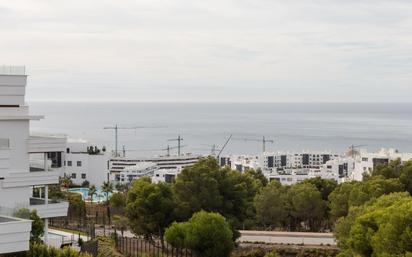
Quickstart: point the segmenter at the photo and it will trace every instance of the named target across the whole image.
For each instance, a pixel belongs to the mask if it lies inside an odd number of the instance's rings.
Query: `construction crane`
[[[178,145],[177,147],[178,149],[178,156],[182,155],[181,154],[181,141],[183,141],[183,139],[180,135],[180,133],[177,138],[173,139],[166,140],[169,141],[177,141]]]
[[[220,150],[217,156],[216,157],[219,163],[219,158],[221,154],[228,144],[232,138],[232,133],[228,138],[223,146]]]
[[[262,148],[263,152],[266,152],[266,143],[274,143],[274,140],[266,139],[264,135],[262,138],[262,139],[245,138],[234,138],[234,140],[252,141],[258,142],[262,142]]]
[[[216,152],[220,150],[216,144],[211,145],[205,144],[201,144],[207,147],[196,148],[192,148],[190,149],[197,150],[203,150],[201,151],[209,150],[212,156],[216,156]]]
[[[352,156],[350,157],[354,158],[355,154],[360,153],[357,150],[358,148],[368,146],[366,145],[356,145],[352,144],[348,149],[349,149],[347,153],[347,155]]]
[[[170,150],[177,149],[178,147],[179,146],[174,146],[170,147],[168,144],[166,148],[158,149],[125,149],[125,147],[123,144],[123,157],[127,156],[126,155],[126,152],[138,152],[151,151],[155,152],[160,151],[167,151],[167,156],[170,156]],[[180,148],[188,147],[187,146],[187,145],[181,145]]]
[[[148,128],[161,128],[163,127],[155,126],[139,126],[125,127],[121,127],[117,125],[119,124],[115,124],[115,126],[108,127],[104,127],[103,129],[108,130],[114,130],[115,134],[115,157],[117,157],[119,156],[118,147],[118,130],[134,130]]]

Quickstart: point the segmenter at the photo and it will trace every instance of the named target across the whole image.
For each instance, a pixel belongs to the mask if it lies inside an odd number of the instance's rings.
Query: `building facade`
[[[112,155],[104,146],[98,146],[85,140],[80,140],[68,139],[64,154],[63,153],[64,163],[64,171],[62,171],[61,176],[67,176],[71,178],[72,182],[78,185],[81,185],[86,182],[97,187],[101,187],[104,181],[107,181],[108,177],[108,169],[109,161]]]
[[[121,182],[122,176],[122,171],[124,180],[125,172],[123,171],[138,170],[142,170],[138,167],[140,167],[142,163],[148,163],[156,165],[156,170],[153,176],[153,181],[158,181],[171,182],[183,168],[194,164],[202,157],[198,155],[194,155],[186,154],[188,155],[172,156],[163,156],[148,158],[119,157],[110,159],[109,164],[110,177],[112,181]]]
[[[54,217],[67,216],[68,203],[57,199],[48,199],[48,186],[59,183],[58,158],[64,150],[63,137],[30,135],[30,122],[41,120],[43,116],[34,116],[29,114],[29,108],[25,103],[25,93],[27,78],[24,67],[11,67],[1,66],[0,71],[0,197],[0,254],[28,250],[31,226],[31,221],[15,217],[21,209],[37,210],[38,215],[45,220],[45,229],[44,242],[48,242],[48,219]],[[31,168],[30,161],[34,155],[42,156],[42,165],[35,165]],[[33,197],[34,188],[44,192],[44,197]]]

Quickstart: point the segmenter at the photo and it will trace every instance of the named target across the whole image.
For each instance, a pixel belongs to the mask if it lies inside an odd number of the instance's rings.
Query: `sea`
[[[330,151],[343,154],[351,145],[360,145],[372,152],[382,148],[394,148],[404,152],[412,152],[412,104],[344,103],[175,103],[170,103],[58,102],[30,102],[30,114],[45,115],[44,120],[31,122],[31,131],[68,135],[70,138],[87,140],[92,143],[111,149],[115,148],[115,130],[103,128],[118,126],[126,129],[118,129],[119,150],[125,149],[126,157],[146,157],[166,154],[168,144],[172,149],[170,154],[177,154],[177,141],[173,141],[179,134],[182,138],[182,154],[210,154],[214,145],[220,150],[231,134],[231,139],[223,150],[221,155],[236,154],[259,154],[264,149],[260,141],[263,137],[274,142],[266,143],[266,151]]]

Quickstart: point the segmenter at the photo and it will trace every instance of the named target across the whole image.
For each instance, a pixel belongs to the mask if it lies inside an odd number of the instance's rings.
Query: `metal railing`
[[[30,199],[30,206],[40,205],[44,205],[46,203],[45,199],[42,198],[32,197]],[[49,199],[48,201],[48,205],[49,204],[64,203],[65,201],[64,200],[56,199]]]
[[[16,206],[15,208],[1,207],[0,205],[0,223],[5,222],[16,221],[12,218],[26,219],[30,219],[30,212],[27,208]]]
[[[16,66],[0,65],[0,75],[26,75],[25,72],[25,66]]]

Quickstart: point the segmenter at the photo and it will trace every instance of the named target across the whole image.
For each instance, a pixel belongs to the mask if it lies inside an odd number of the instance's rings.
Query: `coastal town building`
[[[109,164],[110,180],[117,182],[125,182],[128,175],[132,176],[134,170],[136,174],[145,172],[146,166],[142,163],[149,163],[149,167],[155,163],[157,172],[153,172],[153,181],[157,181],[170,182],[178,175],[183,168],[195,164],[201,157],[200,155],[196,155],[186,154],[187,155],[173,156],[169,156],[147,157],[142,158],[124,157],[118,157],[110,159]]]
[[[0,254],[24,251],[29,249],[29,243],[31,227],[31,221],[18,216],[22,209],[37,210],[38,215],[45,221],[45,230],[44,241],[48,243],[48,218],[67,216],[68,203],[57,199],[48,199],[48,186],[59,183],[59,170],[62,166],[61,156],[65,146],[65,138],[51,135],[30,135],[30,122],[41,120],[43,116],[34,116],[29,113],[29,107],[25,102],[25,96],[27,77],[24,67],[6,66],[0,66],[0,197]],[[41,165],[36,161],[30,162],[35,156],[42,156],[43,161]],[[34,190],[44,192],[34,197]]]
[[[388,149],[383,148],[376,152],[369,152],[365,149],[362,149],[354,153],[353,157],[355,161],[355,166],[353,171],[349,175],[349,180],[354,180],[361,181],[364,173],[369,174],[379,165],[386,165],[390,162],[398,159],[402,162],[404,162],[412,160],[412,153],[402,153],[395,149],[390,148]]]
[[[102,186],[103,182],[108,180],[108,169],[109,161],[112,156],[111,152],[106,150],[105,146],[98,146],[82,139],[72,139],[68,138],[66,146],[63,154],[64,162],[63,160],[64,168],[60,174],[62,176],[66,176],[70,177],[73,183],[77,185],[83,185],[87,184],[94,185],[98,188]]]

